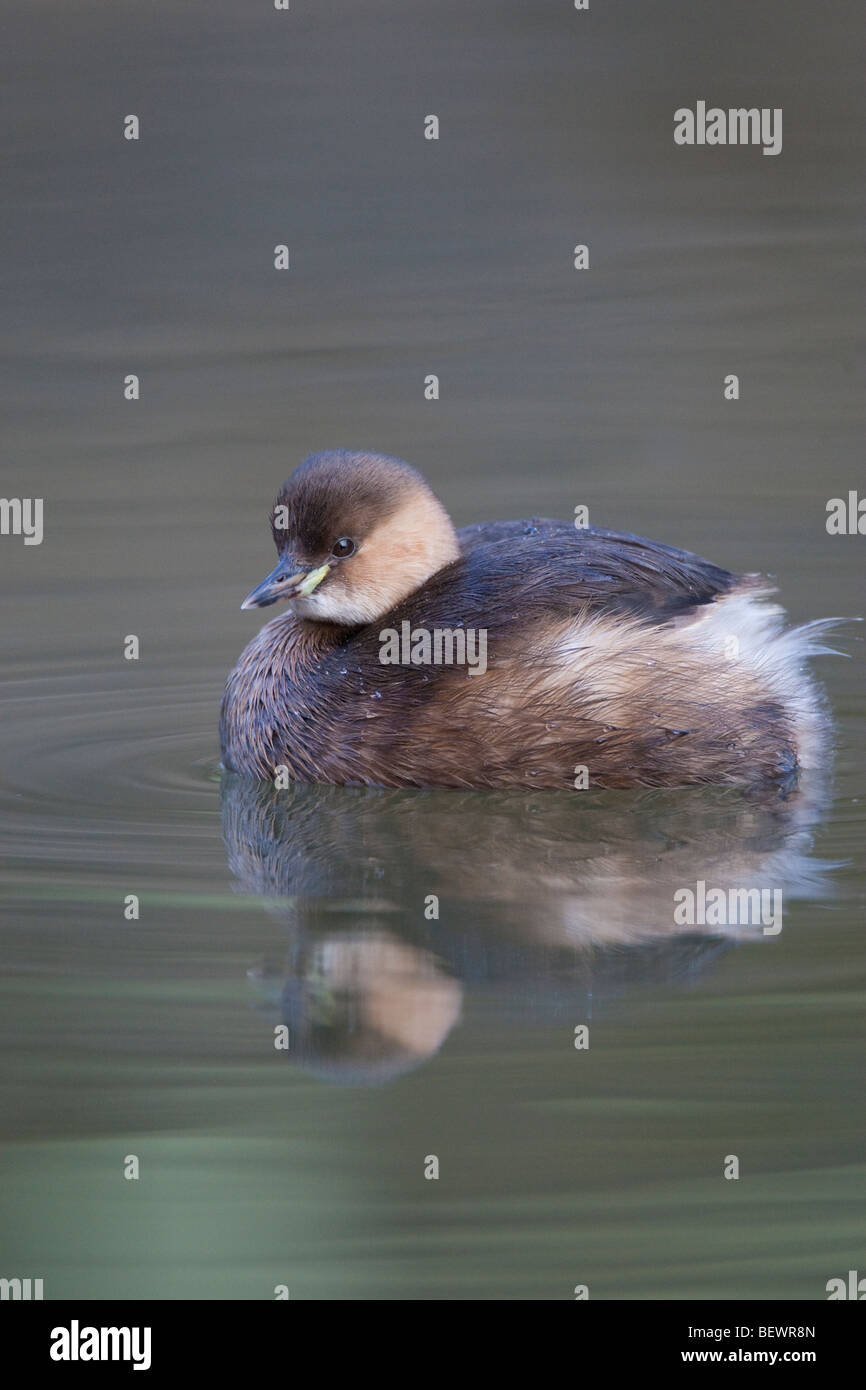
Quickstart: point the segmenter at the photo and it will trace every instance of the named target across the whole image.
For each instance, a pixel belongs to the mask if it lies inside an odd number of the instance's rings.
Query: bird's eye
[[[356,549],[354,541],[346,536],[335,541],[332,547],[331,554],[337,558],[346,558],[352,555]]]

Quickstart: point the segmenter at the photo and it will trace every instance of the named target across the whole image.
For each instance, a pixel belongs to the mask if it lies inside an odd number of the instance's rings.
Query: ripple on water
[[[95,838],[103,844],[166,832],[179,818],[194,825],[196,816],[207,816],[212,828],[218,817],[219,756],[217,726],[220,685],[166,684],[132,687],[113,676],[91,674],[9,681],[4,690],[5,753],[0,774],[0,841],[6,854],[25,857],[69,858]]]

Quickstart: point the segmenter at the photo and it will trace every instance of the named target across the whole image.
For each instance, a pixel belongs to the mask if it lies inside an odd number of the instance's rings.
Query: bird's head
[[[265,607],[283,598],[300,618],[356,627],[376,621],[459,555],[458,539],[447,513],[419,473],[401,460],[375,454],[334,450],[309,456],[285,482],[274,505],[270,521],[279,559],[275,569],[243,600],[242,609]]]

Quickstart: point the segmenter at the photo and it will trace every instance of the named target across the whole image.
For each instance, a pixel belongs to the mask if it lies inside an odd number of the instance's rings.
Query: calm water
[[[227,3],[123,5],[13,4],[0,61],[15,128],[6,156],[2,279],[3,495],[45,497],[45,543],[0,539],[5,600],[0,835],[3,866],[0,1275],[44,1278],[46,1297],[269,1298],[281,1283],[298,1299],[568,1299],[579,1282],[596,1298],[823,1298],[827,1279],[864,1265],[864,647],[853,626],[819,667],[837,720],[833,783],[769,810],[721,795],[449,794],[298,787],[280,795],[220,777],[215,726],[223,678],[260,619],[238,603],[272,563],[265,516],[279,481],[310,448],[368,446],[409,458],[429,476],[456,520],[574,512],[777,576],[793,619],[865,613],[863,538],[826,536],[825,501],[863,484],[857,258],[863,163],[858,12],[850,5],[632,3],[579,16],[562,3],[337,4],[283,14]],[[672,893],[695,882],[784,886],[782,933],[675,931]],[[675,149],[672,110],[696,99],[784,107],[785,151]],[[591,245],[590,273],[570,269],[575,242]],[[271,269],[275,243],[291,245],[291,273]],[[723,402],[722,376],[740,374],[742,400]],[[127,112],[143,121],[138,145],[120,138]],[[438,145],[420,138],[428,111],[443,122]],[[122,400],[126,373],[141,374],[141,401]],[[441,376],[441,401],[423,401],[426,373]],[[123,639],[138,634],[141,660],[123,661]],[[721,1176],[727,1154],[740,1157],[739,1182]],[[140,896],[140,920],[124,920],[126,895]],[[140,1180],[123,1179],[126,1155],[139,1157]],[[439,1181],[424,1180],[426,1156],[439,1157]]]

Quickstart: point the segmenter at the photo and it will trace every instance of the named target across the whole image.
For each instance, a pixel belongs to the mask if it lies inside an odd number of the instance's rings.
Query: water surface
[[[862,483],[856,276],[862,209],[861,43],[849,5],[633,3],[580,16],[561,3],[294,6],[288,16],[234,5],[41,3],[12,7],[0,62],[15,121],[7,162],[2,278],[3,493],[45,497],[45,543],[0,542],[5,597],[0,842],[3,852],[0,1275],[44,1278],[46,1298],[261,1298],[396,1299],[565,1299],[583,1282],[593,1298],[822,1298],[827,1280],[863,1265],[864,715],[862,645],[852,627],[819,669],[835,714],[837,754],[830,790],[768,808],[711,793],[549,796],[298,788],[279,796],[220,776],[215,724],[223,678],[260,618],[238,604],[272,563],[265,517],[278,483],[310,448],[366,446],[408,458],[428,475],[459,525],[485,517],[568,516],[583,502],[594,521],[691,548],[731,568],[774,573],[793,619],[863,613],[863,538],[826,535],[825,501]],[[696,98],[785,107],[784,152],[675,150],[672,110]],[[785,886],[783,931],[674,931],[672,891],[698,881]],[[119,138],[126,112],[142,116],[138,146]],[[290,244],[292,272],[276,277],[271,248]],[[570,269],[576,242],[591,244],[591,272]],[[439,144],[420,138],[426,113],[441,115]],[[741,401],[722,400],[722,376],[740,374]],[[123,377],[141,373],[141,401],[123,401]],[[441,401],[424,402],[423,378],[440,375]],[[123,661],[125,635],[139,635],[141,659]],[[740,1157],[740,1181],[722,1178],[728,1154]],[[140,896],[140,919],[124,919],[126,895]],[[126,1156],[139,1157],[140,1180],[123,1180]]]

